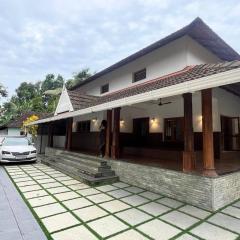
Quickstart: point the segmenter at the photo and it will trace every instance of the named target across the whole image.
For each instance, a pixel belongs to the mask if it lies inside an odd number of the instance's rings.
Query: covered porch
[[[215,88],[159,99],[155,99],[148,101],[87,114],[81,116],[77,116],[48,123],[42,123],[39,128],[39,133],[42,139],[42,143],[39,152],[43,152],[45,146],[61,148],[71,151],[80,152],[92,155],[98,155],[99,135],[99,126],[102,120],[107,120],[105,159],[115,159],[120,161],[161,168],[198,174],[212,177],[234,172],[240,170],[240,142],[239,119],[240,114],[238,111],[240,104],[239,97],[222,88]],[[224,93],[230,100],[225,99],[227,103],[223,107],[221,95]],[[233,112],[228,111],[232,106]]]

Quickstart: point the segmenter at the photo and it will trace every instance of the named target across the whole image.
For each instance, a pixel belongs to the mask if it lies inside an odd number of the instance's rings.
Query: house
[[[39,118],[43,118],[49,116],[50,116],[50,114],[42,113],[38,113],[31,111],[23,113],[20,115],[9,121],[6,125],[0,126],[0,135],[5,135],[14,136],[25,135],[25,133],[22,127],[23,127],[23,122],[29,117],[33,115],[35,115],[39,117]]]
[[[39,120],[34,123],[39,125],[40,153],[56,155],[62,149],[73,152],[80,152],[90,155],[97,154],[98,145],[99,125],[103,119],[107,120],[106,148],[105,157],[122,181],[128,182],[207,209],[215,210],[240,197],[240,75],[240,55],[235,51],[205,24],[201,19],[197,18],[187,26],[99,72],[70,90],[64,88],[58,103],[54,116]]]

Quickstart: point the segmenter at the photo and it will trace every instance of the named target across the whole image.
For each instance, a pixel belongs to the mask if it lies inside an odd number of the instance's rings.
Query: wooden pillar
[[[194,170],[195,170],[195,161],[194,142],[193,122],[192,105],[192,94],[190,93],[185,93],[187,94],[183,94],[184,104],[184,143],[183,162],[183,171],[186,172],[190,172]]]
[[[72,132],[73,118],[69,118],[68,120],[67,118],[66,127],[66,136],[65,149],[69,151],[71,150],[72,140]]]
[[[112,126],[112,110],[107,110],[107,122],[106,137],[106,143],[105,156],[106,158],[110,158],[111,156],[111,142]]]
[[[49,123],[48,128],[48,147],[53,147],[53,123]]]
[[[115,159],[119,158],[120,152],[119,145],[120,127],[120,108],[116,108],[114,109],[113,110],[113,114],[114,118],[113,121],[113,133],[112,140],[111,155],[113,159]]]
[[[217,176],[217,174],[215,170],[214,159],[214,153],[213,132],[213,127],[212,106],[212,89],[204,89],[206,90],[202,90],[202,123],[203,143],[203,162],[204,168],[203,175],[214,177],[212,176]]]

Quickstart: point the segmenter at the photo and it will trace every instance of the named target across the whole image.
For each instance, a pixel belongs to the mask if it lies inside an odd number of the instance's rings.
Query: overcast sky
[[[199,15],[206,23],[230,45],[240,53],[240,0],[227,0],[223,1],[217,0],[197,0],[193,1],[185,0],[70,0],[0,0],[0,82],[5,84],[11,96],[22,81],[35,82],[43,79],[47,73],[62,74],[65,79],[70,78],[72,74],[85,67],[89,67],[93,71],[98,71],[171,33],[189,23]]]

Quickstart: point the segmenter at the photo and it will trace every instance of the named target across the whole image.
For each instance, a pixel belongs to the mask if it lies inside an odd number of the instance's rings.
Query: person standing
[[[101,124],[99,128],[100,131],[99,136],[99,153],[100,157],[104,157],[105,156],[106,140],[106,136],[107,122],[106,120],[102,120]]]

